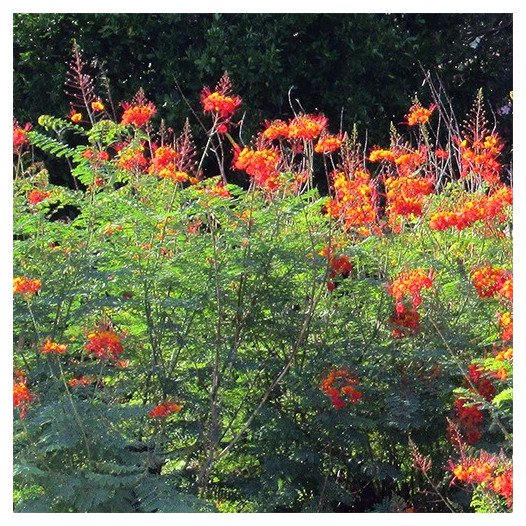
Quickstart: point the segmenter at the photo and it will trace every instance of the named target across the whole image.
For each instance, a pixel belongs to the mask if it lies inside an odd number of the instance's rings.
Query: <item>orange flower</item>
[[[508,507],[511,507],[513,502],[513,468],[509,468],[495,476],[491,484],[493,491],[507,500]]]
[[[289,133],[289,127],[287,123],[281,120],[275,120],[270,122],[269,121],[265,121],[266,128],[262,134],[266,139],[273,140],[278,139],[287,138]]]
[[[413,307],[417,308],[421,302],[421,293],[422,289],[431,288],[433,284],[433,276],[432,271],[427,271],[420,268],[402,272],[391,284],[388,288],[388,292],[393,296],[396,301],[396,311],[402,313],[406,310],[402,302],[407,296],[411,297]]]
[[[117,162],[117,166],[127,171],[140,171],[147,165],[147,161],[143,154],[145,146],[141,145],[136,147],[128,147],[122,148],[119,152],[116,160]]]
[[[91,107],[94,112],[99,112],[104,110],[105,108],[104,104],[99,100],[98,100],[91,102]]]
[[[75,123],[78,123],[82,121],[83,117],[82,113],[78,112],[77,112],[73,109],[72,109],[69,116],[70,120]]]
[[[234,96],[225,96],[217,91],[211,92],[209,88],[204,88],[201,95],[201,102],[203,106],[203,110],[205,113],[210,112],[215,112],[223,119],[229,119],[242,104],[241,98]]]
[[[406,117],[408,126],[412,126],[427,123],[434,110],[436,109],[436,104],[431,104],[429,108],[423,108],[419,102],[410,107],[409,113]]]
[[[408,217],[422,217],[424,200],[425,196],[434,193],[434,186],[431,180],[427,178],[408,176],[402,176],[398,177],[389,177],[385,180],[385,184],[387,201],[386,212],[389,224],[392,228],[395,227],[396,220],[398,216]]]
[[[32,189],[28,194],[28,201],[30,205],[34,206],[50,197],[51,196],[51,192],[46,192],[35,189]]]
[[[165,401],[153,408],[147,415],[151,418],[165,418],[171,414],[176,413],[181,411],[182,407],[181,405],[170,401]]]
[[[501,361],[505,361],[512,360],[513,358],[513,348],[511,347],[509,348],[503,349],[495,354],[495,359]]]
[[[24,277],[15,277],[13,280],[13,294],[22,294],[26,296],[34,295],[38,293],[41,287],[42,283],[40,279],[31,279]]]
[[[501,292],[504,287],[504,295],[507,296],[510,294],[510,285],[512,288],[512,279],[509,272],[501,268],[492,266],[485,266],[472,271],[471,274],[471,279],[475,287],[480,298],[489,298],[493,297]]]
[[[500,180],[501,165],[497,160],[503,147],[500,137],[494,133],[482,139],[470,139],[466,138],[461,141],[457,137],[456,142],[459,147],[461,159],[461,177],[464,178],[474,174],[479,176],[485,181],[491,185],[499,184]]]
[[[87,334],[88,342],[85,344],[85,348],[88,354],[94,354],[96,358],[103,360],[111,360],[116,361],[118,357],[124,350],[122,345],[120,336],[116,333],[112,331],[100,331],[98,332]]]
[[[42,354],[64,354],[68,347],[64,344],[59,344],[52,341],[48,338],[44,343],[41,348]]]
[[[500,223],[505,222],[507,218],[505,211],[506,207],[512,205],[512,189],[505,185],[495,186],[491,194],[475,197],[464,202],[457,211],[440,211],[433,214],[430,219],[430,228],[439,231],[454,227],[459,231],[472,226],[478,221],[484,221],[490,224]]]
[[[278,178],[279,174],[278,168],[278,164],[281,158],[279,153],[272,149],[252,150],[245,146],[239,153],[235,152],[234,167],[239,170],[244,170],[253,180],[256,186],[268,190],[276,190],[279,186]]]
[[[333,152],[337,150],[341,147],[342,143],[341,137],[334,135],[325,135],[320,138],[314,149],[316,153],[324,154],[328,154]]]
[[[406,153],[402,153],[396,157],[394,161],[400,176],[407,176],[411,175],[421,166],[426,162],[425,151],[425,147],[421,147],[420,151],[410,151]]]
[[[357,230],[366,227],[367,229],[366,235],[370,234],[370,228],[376,223],[376,219],[370,175],[366,172],[362,171],[356,171],[351,178],[344,171],[331,173],[332,185],[335,197],[329,201],[326,207],[326,211],[329,216],[341,219],[344,224],[346,230],[354,229]]]
[[[183,182],[188,180],[188,175],[185,171],[178,170],[177,161],[181,157],[175,149],[167,146],[156,148],[152,161],[148,170],[148,173],[152,174],[156,174],[160,177],[170,179],[176,182]]]
[[[377,162],[386,161],[394,163],[396,158],[396,154],[390,150],[380,149],[379,147],[375,147],[369,154],[369,162]]]
[[[499,315],[499,323],[502,329],[501,339],[505,342],[510,341],[513,337],[513,320],[511,312],[504,312]]]
[[[33,400],[34,397],[27,386],[27,380],[24,375],[18,375],[13,385],[13,404],[15,408],[20,408],[20,418],[25,418],[28,407]]]
[[[314,140],[327,128],[328,120],[324,115],[317,115],[301,114],[290,121],[288,128],[288,138],[293,139]]]

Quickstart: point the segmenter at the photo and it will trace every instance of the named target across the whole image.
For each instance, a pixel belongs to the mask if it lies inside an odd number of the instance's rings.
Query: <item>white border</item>
[[[120,0],[109,1],[92,0],[88,2],[55,1],[39,2],[20,0],[0,3],[0,37],[1,41],[0,66],[2,72],[0,110],[2,116],[0,129],[1,175],[0,205],[2,258],[0,287],[2,312],[0,351],[3,355],[0,388],[0,403],[3,426],[0,452],[2,480],[0,487],[0,514],[8,524],[56,524],[118,521],[123,520],[130,524],[150,523],[171,524],[176,521],[188,524],[200,524],[204,521],[220,525],[247,524],[263,524],[269,520],[307,524],[329,521],[337,525],[355,522],[366,525],[387,521],[397,524],[421,521],[432,523],[445,520],[449,523],[462,525],[499,523],[505,525],[524,521],[526,514],[526,475],[524,419],[525,407],[520,401],[526,399],[524,384],[525,351],[522,345],[525,341],[526,321],[523,308],[526,295],[526,275],[523,271],[526,209],[524,205],[526,178],[526,161],[522,155],[524,143],[524,53],[517,37],[526,33],[525,14],[526,8],[511,1],[492,2],[476,1],[463,2],[444,0],[439,3],[408,1],[403,2],[385,1],[364,2],[337,0],[322,4],[318,2],[285,2],[278,0],[252,3],[226,0],[219,2],[196,0],[187,3],[151,1],[133,4]],[[233,13],[237,12],[308,13],[320,12],[321,7],[328,13],[373,13],[396,12],[429,13],[514,12],[514,168],[515,178],[514,198],[515,202],[514,221],[515,248],[514,257],[515,305],[515,442],[517,449],[514,455],[515,498],[513,514],[491,515],[464,514],[445,516],[438,514],[359,514],[331,514],[330,517],[304,514],[251,514],[203,514],[149,515],[147,519],[139,514],[117,514],[109,518],[109,514],[37,514],[25,515],[12,513],[12,472],[11,397],[12,363],[10,343],[12,338],[11,285],[12,237],[11,183],[12,55],[12,14],[20,12],[130,12]]]

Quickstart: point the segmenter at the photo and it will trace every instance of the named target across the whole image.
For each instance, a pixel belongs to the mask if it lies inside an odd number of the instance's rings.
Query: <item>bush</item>
[[[389,147],[364,152],[355,135],[330,135],[324,115],[299,114],[286,121],[269,123],[250,146],[234,139],[239,102],[227,76],[200,96],[209,126],[206,148],[197,156],[188,122],[178,136],[154,127],[156,108],[141,91],[126,105],[119,121],[111,118],[108,101],[98,97],[76,47],[68,81],[74,105],[69,119],[43,115],[32,129],[14,124],[15,171],[14,320],[15,342],[15,507],[16,511],[129,512],[220,511],[507,511],[511,505],[511,248],[511,187],[501,182],[500,137],[486,128],[481,94],[465,129],[457,130],[446,103],[438,98],[428,108],[415,101],[405,120],[406,138],[393,128]],[[29,148],[38,148],[70,163],[77,190],[53,185],[43,164],[30,162]],[[314,169],[328,180],[330,195],[322,198],[313,184]],[[216,157],[219,175],[205,178],[201,167],[207,155]],[[248,190],[231,183],[234,169],[248,181]],[[439,119],[442,132],[434,136],[434,121]]]

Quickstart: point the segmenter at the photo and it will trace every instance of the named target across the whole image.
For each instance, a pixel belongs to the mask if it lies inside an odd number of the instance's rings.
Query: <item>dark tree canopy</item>
[[[333,130],[338,129],[343,114],[343,127],[349,129],[355,122],[361,135],[368,129],[370,143],[385,141],[389,120],[399,124],[416,92],[424,102],[429,102],[429,94],[422,84],[425,69],[439,75],[460,116],[468,109],[478,88],[482,87],[496,113],[512,89],[512,14],[169,14],[14,14],[14,94],[15,116],[21,121],[33,121],[42,113],[68,111],[67,97],[57,88],[63,81],[73,39],[77,39],[86,59],[97,58],[109,75],[114,103],[131,98],[140,85],[158,107],[160,116],[173,126],[180,127],[190,111],[175,86],[176,79],[185,95],[198,110],[198,95],[203,85],[214,84],[225,69],[230,73],[236,91],[243,99],[247,114],[244,137],[246,142],[265,118],[285,117],[291,114],[287,92],[308,112],[322,111],[331,119]]]

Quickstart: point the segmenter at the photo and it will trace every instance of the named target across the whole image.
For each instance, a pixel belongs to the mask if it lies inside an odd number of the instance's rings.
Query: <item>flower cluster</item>
[[[276,190],[279,186],[278,175],[279,177],[278,164],[280,161],[280,154],[276,150],[270,149],[259,149],[253,150],[245,146],[240,152],[237,152],[234,160],[234,167],[238,170],[243,170],[251,177],[256,187],[271,191]]]
[[[489,401],[493,398],[496,392],[495,387],[483,368],[478,365],[473,363],[468,367],[468,374],[466,378],[467,385],[473,386],[476,392]]]
[[[468,200],[460,206],[458,210],[454,211],[439,211],[431,215],[430,220],[430,228],[439,231],[454,227],[459,231],[472,226],[478,221],[485,221],[489,223],[502,222],[506,221],[506,215],[505,211],[506,207],[512,204],[512,189],[508,186],[502,185],[489,195],[478,196]]]
[[[92,354],[97,358],[103,360],[111,360],[116,361],[118,357],[124,350],[121,341],[121,337],[113,331],[107,330],[104,330],[92,333],[87,335],[88,342],[85,344],[85,348],[88,354]]]
[[[85,376],[80,376],[82,377],[70,379],[68,382],[68,386],[73,388],[80,387],[85,387],[92,384],[97,381],[94,378]]]
[[[394,227],[398,216],[408,217],[415,216],[422,217],[423,209],[424,197],[434,192],[434,186],[431,180],[427,178],[406,176],[388,177],[385,181],[387,203],[386,212],[388,216],[388,221],[391,227]]]
[[[296,141],[300,140],[313,141],[325,132],[328,124],[328,120],[324,115],[300,114],[287,122],[280,120],[266,121],[266,127],[262,134],[262,136],[270,140],[283,139],[287,139],[291,141]],[[341,140],[338,136],[325,135],[317,142],[316,149],[317,153],[329,153],[338,149],[341,145]]]
[[[494,133],[480,139],[470,140],[467,138],[461,141],[456,139],[460,153],[461,159],[461,177],[464,178],[474,174],[478,176],[483,180],[492,185],[500,182],[501,163],[497,160],[503,147],[500,137]]]
[[[395,311],[390,318],[389,321],[394,327],[392,331],[392,336],[398,339],[413,335],[420,329],[420,316],[416,309],[412,307],[408,308],[404,306],[404,308],[401,312]]]
[[[82,113],[75,110],[76,109],[71,109],[69,116],[69,117],[72,122],[76,124],[82,121],[83,119],[83,115]]]
[[[455,399],[454,406],[456,414],[460,424],[461,429],[465,433],[467,442],[472,444],[480,440],[481,435],[480,428],[484,420],[484,415],[480,403],[473,403],[464,398],[460,397]]]
[[[322,154],[328,154],[333,152],[339,149],[342,145],[342,137],[335,135],[326,134],[321,136],[318,141],[314,148],[314,152]]]
[[[370,174],[364,171],[357,170],[351,178],[344,171],[339,171],[331,173],[334,196],[326,206],[326,211],[329,216],[340,219],[343,223],[346,230],[355,229],[367,235],[371,232],[371,227],[376,223],[376,214],[373,199],[373,191],[371,185]]]
[[[136,104],[125,102],[122,105],[124,112],[121,119],[121,125],[132,125],[137,127],[141,127],[147,124],[157,111],[155,105],[151,102],[144,101],[142,104]]]
[[[320,255],[327,257],[329,268],[329,277],[330,279],[327,284],[328,291],[332,291],[338,286],[339,282],[334,280],[337,278],[341,278],[343,279],[348,278],[352,270],[352,264],[348,257],[344,255],[338,256],[333,256],[331,247],[325,247],[320,253]]]
[[[105,107],[101,100],[99,99],[96,100],[91,102],[91,107],[94,112],[97,112],[104,111]]]
[[[37,189],[32,189],[28,194],[28,202],[31,206],[35,206],[41,202],[42,202],[47,199],[51,196],[51,192],[42,191]]]
[[[27,133],[32,127],[30,123],[25,123],[27,124],[23,128],[19,126],[16,120],[13,121],[13,152],[19,154],[25,145],[29,143],[29,139],[28,138]]]
[[[480,298],[491,298],[499,295],[507,299],[512,299],[513,289],[513,280],[510,272],[498,267],[492,266],[486,266],[473,270],[471,273],[471,279],[475,287]]]
[[[214,112],[219,114],[222,119],[230,118],[240,106],[242,102],[240,98],[236,96],[233,97],[224,95],[216,91],[212,92],[206,87],[203,91],[201,100],[204,112]]]
[[[174,413],[181,411],[182,407],[181,405],[170,401],[164,401],[152,409],[148,414],[149,418],[165,418]]]
[[[48,338],[43,344],[41,348],[42,354],[58,354],[56,355],[64,354],[67,350],[67,345],[57,343],[52,341]]]
[[[108,151],[95,151],[90,148],[88,148],[82,152],[81,156],[82,158],[90,160],[95,164],[105,161],[108,161],[110,157]]]
[[[498,322],[502,329],[501,337],[502,341],[507,342],[512,340],[513,336],[513,321],[512,312],[506,311],[499,315]]]
[[[403,176],[409,176],[414,174],[426,161],[426,150],[425,146],[421,146],[419,150],[402,149],[399,146],[392,149],[382,149],[376,146],[370,152],[368,158],[370,162],[387,162],[395,166],[398,175]]]
[[[511,508],[513,503],[513,470],[510,466],[510,462],[506,459],[489,453],[487,451],[481,450],[478,458],[463,455],[460,462],[456,463],[450,462],[450,469],[454,476],[452,482],[457,481],[482,487],[486,491],[492,492],[506,499],[507,506]]]
[[[204,113],[211,113],[216,115],[217,121],[217,131],[220,133],[226,133],[230,122],[233,115],[242,104],[242,98],[231,94],[232,88],[230,78],[226,72],[217,85],[214,91],[207,87],[204,88],[201,93],[201,102]]]
[[[188,180],[188,174],[178,169],[176,162],[180,157],[180,155],[175,149],[168,146],[161,146],[155,150],[151,163],[148,169],[148,173],[152,174],[156,174],[160,177],[170,179],[176,182],[183,182]]]
[[[514,348],[510,347],[509,348],[505,348],[500,350],[501,351],[494,351],[495,353],[495,359],[499,361],[509,361],[513,359],[513,349]]]
[[[137,146],[123,146],[119,148],[117,159],[117,166],[122,169],[128,171],[141,171],[148,163],[143,153],[145,149],[142,144]]]
[[[403,302],[409,295],[411,302],[415,309],[421,304],[421,291],[432,287],[433,283],[433,275],[432,271],[427,271],[419,268],[402,272],[388,287],[388,292],[393,296],[396,301],[396,311],[400,314],[404,313],[406,308]]]
[[[42,283],[40,279],[32,279],[25,277],[15,277],[13,280],[13,294],[21,294],[27,297],[38,293],[41,287]]]
[[[371,151],[369,155],[369,161],[374,163],[383,161],[390,162],[394,163],[397,156],[394,152],[388,149],[382,149],[378,147],[374,147]]]
[[[13,383],[13,403],[14,407],[20,409],[20,418],[25,418],[28,408],[34,398],[27,385],[27,379],[23,373],[21,372],[15,375],[15,379]]]
[[[407,123],[409,126],[413,126],[427,123],[434,110],[436,109],[436,104],[430,104],[429,108],[425,108],[419,103],[415,103],[409,110],[409,112],[406,116]]]
[[[346,368],[334,369],[322,380],[321,389],[329,396],[334,407],[339,410],[345,407],[349,401],[352,404],[359,402],[362,397],[362,393],[354,387],[359,384],[358,379]]]

